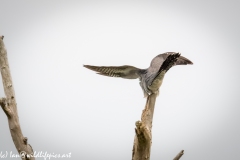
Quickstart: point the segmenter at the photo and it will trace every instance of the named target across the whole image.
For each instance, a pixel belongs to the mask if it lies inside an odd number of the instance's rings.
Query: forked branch
[[[0,36],[0,66],[2,78],[3,85],[6,98],[0,98],[0,103],[1,107],[6,115],[8,119],[8,122],[11,135],[16,148],[22,159],[23,160],[35,160],[35,159],[32,155],[33,155],[33,151],[31,145],[27,143],[27,137],[24,137],[21,130],[17,109],[16,99],[11,76],[8,62],[7,53],[3,40],[3,36]]]
[[[152,84],[149,88],[154,93],[147,97],[145,108],[142,113],[141,120],[136,122],[135,135],[133,148],[132,153],[132,160],[150,160],[150,155],[152,140],[152,131],[151,133],[152,127],[152,123],[154,111],[155,104],[156,98],[158,95],[160,86],[162,85],[163,79],[166,72],[162,71],[156,78],[153,82]],[[183,155],[183,151],[182,151],[173,159],[175,160],[179,160],[182,155]]]
[[[158,94],[151,94],[151,95],[147,97],[147,100],[145,108],[143,111],[141,119],[141,121],[137,121],[136,123],[134,144],[132,154],[132,160],[149,160],[150,158],[150,154],[152,139],[151,128],[152,130],[152,121],[154,109],[155,102],[157,95]]]

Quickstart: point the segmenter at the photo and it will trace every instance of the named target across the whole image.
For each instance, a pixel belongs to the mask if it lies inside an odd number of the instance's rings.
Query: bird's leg
[[[164,69],[153,81],[151,85],[147,87],[154,93],[156,94],[160,94],[158,93],[159,91],[159,89],[162,84],[164,76],[166,72]]]

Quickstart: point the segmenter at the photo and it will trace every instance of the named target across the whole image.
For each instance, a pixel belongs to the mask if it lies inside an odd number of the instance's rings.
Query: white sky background
[[[16,95],[21,126],[24,136],[28,137],[30,143],[35,151],[62,154],[71,152],[73,160],[116,160],[131,159],[134,136],[135,121],[139,120],[146,101],[137,80],[129,80],[100,76],[89,70],[82,68],[83,64],[98,65],[123,65],[127,64],[142,68],[147,68],[154,57],[162,52],[173,51],[180,52],[186,57],[193,61],[194,65],[173,67],[166,75],[155,107],[153,123],[153,140],[151,154],[151,160],[171,160],[180,150],[184,149],[185,153],[181,160],[235,160],[240,159],[240,124],[239,79],[240,23],[240,3],[236,0],[215,1],[211,0],[201,1],[77,1],[18,1],[6,0],[1,2],[0,9],[0,34],[5,36],[4,40],[8,53],[8,57]],[[0,151],[17,153],[10,135],[7,119],[3,111],[0,111]],[[0,85],[0,97],[4,96],[2,85]]]

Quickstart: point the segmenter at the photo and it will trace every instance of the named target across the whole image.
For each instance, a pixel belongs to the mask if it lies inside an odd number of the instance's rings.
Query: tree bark
[[[153,93],[147,97],[145,108],[142,113],[141,120],[142,121],[138,121],[134,124],[136,125],[134,143],[132,153],[132,160],[150,160],[150,155],[152,140],[152,131],[151,133],[152,127],[152,123],[154,110],[156,98],[157,97],[159,93],[159,89],[162,84],[166,71],[162,71],[155,79],[152,83],[152,85],[148,87]],[[183,150],[173,159],[175,160],[179,160],[183,154]]]
[[[184,154],[184,150],[181,150],[176,156],[173,160],[179,160],[182,156]]]
[[[18,116],[16,99],[14,90],[8,62],[7,53],[3,40],[3,36],[0,36],[0,67],[1,71],[2,79],[5,95],[7,97],[1,98],[0,99],[0,104],[8,119],[8,122],[11,135],[16,148],[22,159],[23,160],[36,160],[33,156],[33,150],[31,146],[27,141],[27,137],[24,137],[22,133],[19,121],[19,117]]]
[[[152,132],[151,134],[152,124],[153,114],[154,110],[155,102],[157,95],[158,94],[151,94],[151,95],[147,97],[147,101],[145,107],[142,114],[141,121],[137,121],[136,123],[134,143],[132,156],[132,160],[149,160],[150,158],[150,154],[152,139]]]

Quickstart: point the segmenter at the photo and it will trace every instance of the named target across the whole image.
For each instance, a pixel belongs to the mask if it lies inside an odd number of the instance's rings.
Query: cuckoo
[[[178,65],[184,65],[193,64],[190,60],[180,55],[180,53],[172,52],[165,52],[167,53],[160,54],[155,57],[151,62],[150,66],[146,69],[140,69],[133,66],[128,65],[118,66],[102,66],[82,65],[85,67],[91,70],[96,71],[98,75],[99,74],[104,76],[115,77],[119,77],[127,79],[135,79],[139,78],[140,82],[139,82],[144,94],[144,98],[153,93],[154,93],[158,94],[158,90],[160,85],[161,85],[163,77],[168,70],[173,66]],[[157,79],[161,79],[161,83],[157,82],[156,83]]]

